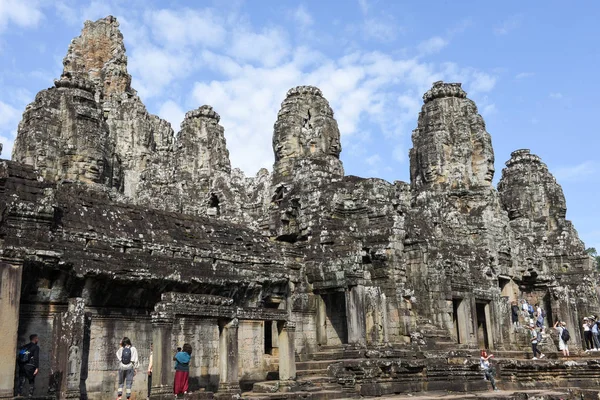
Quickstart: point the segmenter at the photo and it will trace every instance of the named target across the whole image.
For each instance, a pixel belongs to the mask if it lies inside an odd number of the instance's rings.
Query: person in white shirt
[[[538,345],[541,340],[541,331],[539,331],[532,325],[530,325],[529,330],[530,328],[531,336],[531,341],[533,356],[533,360],[537,360],[538,359],[537,355],[539,354],[540,355],[540,359],[545,357],[538,348]]]
[[[491,384],[494,391],[498,391],[495,382],[494,375],[495,371],[490,365],[490,359],[495,356],[492,354],[488,355],[486,351],[482,349],[480,360],[480,367],[484,374],[485,379],[490,381]]]
[[[116,354],[117,358],[119,361],[118,378],[119,380],[117,400],[121,400],[123,392],[123,384],[126,383],[126,398],[130,399],[131,395],[131,391],[134,375],[136,374],[139,363],[138,358],[138,353],[136,348],[132,346],[130,339],[128,337],[124,337]]]
[[[564,331],[567,331],[566,324],[564,321],[559,321],[557,320],[554,325],[554,328],[558,331],[559,343],[559,348],[562,352],[564,357],[569,357],[568,340],[564,341]],[[570,337],[570,333],[568,336]]]

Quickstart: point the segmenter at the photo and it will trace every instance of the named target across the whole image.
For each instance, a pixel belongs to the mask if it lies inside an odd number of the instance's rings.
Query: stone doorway
[[[279,335],[277,325],[274,321],[264,321],[264,353],[267,355],[277,356],[279,352],[278,335]]]
[[[456,339],[459,344],[464,344],[468,343],[468,323],[467,303],[464,299],[460,298],[455,298],[452,300],[453,304],[453,314],[454,334]]]
[[[320,345],[328,345],[332,346],[346,344],[348,343],[348,321],[346,311],[346,295],[344,291],[321,294],[317,314],[317,340]]]
[[[490,333],[491,333],[490,319],[489,308],[489,302],[477,301],[476,304],[477,328],[477,341],[479,348],[484,349],[489,349],[492,342]]]

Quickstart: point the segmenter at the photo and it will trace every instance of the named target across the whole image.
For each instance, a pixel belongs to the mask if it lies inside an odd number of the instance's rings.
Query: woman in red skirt
[[[180,351],[174,356],[175,366],[174,391],[174,395],[184,394],[188,392],[189,370],[190,362],[192,351],[191,345],[186,343],[183,347],[182,351]]]

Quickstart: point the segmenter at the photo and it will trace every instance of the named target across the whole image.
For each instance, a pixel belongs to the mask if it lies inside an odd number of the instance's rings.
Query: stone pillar
[[[51,357],[51,373],[49,389],[49,393],[56,394],[59,399],[79,399],[81,391],[81,382],[82,360],[84,357],[84,338],[86,321],[84,300],[81,298],[69,298],[67,311],[55,316],[54,324],[53,343]]]
[[[238,339],[239,321],[235,318],[228,322],[220,324],[219,360],[219,365],[220,381],[218,390],[215,396],[220,399],[233,398],[238,398],[241,392],[239,384],[239,378],[238,373],[239,369],[238,360]]]
[[[165,315],[162,313],[152,313],[152,319],[153,333],[152,337],[153,351],[153,366],[152,379],[151,398],[163,398],[163,395],[173,394],[173,360],[174,350],[172,347],[172,330],[174,319],[170,316]]]
[[[324,299],[321,295],[316,295],[316,333],[317,343],[320,345],[327,345],[327,331],[326,322],[327,318],[326,313],[326,307]]]
[[[0,338],[2,338],[2,344],[0,344],[0,360],[4,360],[0,364],[0,398],[12,398],[14,394],[15,366],[17,351],[17,340],[19,321],[19,314],[21,291],[22,265],[16,265],[0,262]]]
[[[346,292],[346,312],[348,324],[348,343],[364,346],[366,345],[366,332],[365,309],[365,288],[362,284],[361,285],[353,286]]]
[[[294,380],[296,376],[295,349],[295,323],[290,321],[284,322],[283,321],[278,323],[279,339],[279,380]]]

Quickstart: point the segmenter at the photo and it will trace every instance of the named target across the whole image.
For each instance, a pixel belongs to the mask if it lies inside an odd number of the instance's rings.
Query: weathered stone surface
[[[194,348],[191,389],[208,397],[235,398],[261,380],[280,379],[277,384],[258,384],[247,396],[335,398],[451,388],[462,392],[487,388],[477,368],[477,348],[488,347],[498,352],[500,379],[513,389],[540,382],[539,386],[567,386],[583,373],[590,378],[586,385],[600,382],[596,366],[587,360],[569,364],[555,360],[536,364],[522,358],[529,347],[529,331],[511,326],[510,301],[524,298],[542,304],[548,328],[558,318],[568,321],[574,353],[581,345],[580,319],[600,312],[594,264],[566,216],[566,201],[559,185],[540,159],[523,149],[512,153],[497,190],[492,186],[494,155],[490,136],[474,102],[457,83],[436,82],[425,96],[410,152],[411,183],[345,176],[340,158],[340,132],[324,93],[310,85],[291,89],[284,100],[272,133],[275,158],[272,174],[263,168],[254,178],[232,169],[220,117],[208,104],[187,113],[177,135],[167,122],[148,113],[130,85],[124,43],[113,16],[85,24],[82,35],[72,42],[64,63],[66,66],[55,87],[41,91],[24,112],[12,160],[0,162],[0,262],[23,267],[23,284],[8,276],[6,284],[20,287],[20,300],[15,305],[0,297],[0,308],[11,311],[0,316],[0,324],[13,324],[20,306],[20,340],[33,330],[61,346],[54,363],[61,371],[80,371],[81,390],[92,400],[112,397],[114,390],[114,343],[127,334],[138,348],[143,367],[148,364],[150,341],[154,341],[153,398],[165,398],[172,391],[172,349],[190,342]],[[59,377],[58,391],[76,392],[77,372],[71,372],[71,381]],[[540,347],[552,357],[555,336],[547,336]],[[136,378],[136,396],[144,396],[145,377]],[[43,372],[38,395],[48,388],[49,375]],[[86,319],[67,305],[84,304]],[[10,391],[9,380],[0,382],[0,394]],[[42,360],[42,371],[50,369],[50,359]],[[82,356],[64,353],[81,349]]]
[[[273,145],[275,159],[273,180],[275,184],[292,180],[303,175],[310,175],[313,179],[326,178],[341,178],[343,174],[343,168],[339,157],[341,150],[340,133],[331,108],[319,89],[311,86],[299,86],[288,91],[286,98],[283,102],[274,128]]]
[[[416,189],[425,186],[432,186],[442,189],[467,189],[479,186],[490,186],[494,173],[494,156],[490,136],[485,129],[483,118],[478,114],[476,104],[466,97],[466,93],[461,89],[460,84],[448,84],[441,82],[435,82],[432,89],[423,96],[425,103],[419,116],[418,127],[413,132],[413,147],[410,152],[411,183]]]

